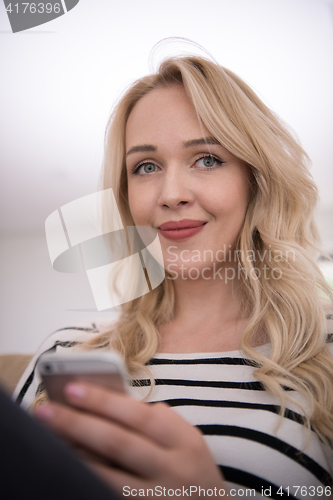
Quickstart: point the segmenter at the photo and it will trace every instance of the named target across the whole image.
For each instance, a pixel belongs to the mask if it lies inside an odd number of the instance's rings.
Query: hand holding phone
[[[101,386],[111,390],[125,393],[129,393],[129,387],[128,378],[124,362],[120,355],[115,352],[95,352],[90,351],[63,355],[55,354],[46,354],[42,355],[38,363],[37,368],[39,372],[50,400],[56,401],[63,404],[68,404],[64,396],[64,386],[70,382],[76,382],[83,381]]]

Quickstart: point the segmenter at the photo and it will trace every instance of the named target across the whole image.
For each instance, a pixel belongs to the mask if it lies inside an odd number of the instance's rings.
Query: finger
[[[58,434],[65,439],[88,450],[93,453],[134,473],[148,478],[157,476],[164,466],[164,457],[162,448],[158,445],[145,437],[129,429],[94,415],[77,411],[71,408],[54,403],[40,406],[34,414]]]
[[[79,408],[119,423],[146,436],[155,442],[168,448],[173,448],[188,440],[195,431],[193,427],[185,421],[173,411],[165,403],[148,404],[137,401],[127,395],[111,391],[101,387],[86,383],[74,383],[66,385],[65,392],[66,397],[71,404]]]

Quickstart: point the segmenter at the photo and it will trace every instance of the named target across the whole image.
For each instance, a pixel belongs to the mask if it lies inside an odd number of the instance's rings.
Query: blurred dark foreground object
[[[39,500],[117,500],[120,498],[102,482],[82,463],[75,456],[62,442],[10,400],[8,396],[0,388],[0,498],[7,500],[21,500],[25,498]]]

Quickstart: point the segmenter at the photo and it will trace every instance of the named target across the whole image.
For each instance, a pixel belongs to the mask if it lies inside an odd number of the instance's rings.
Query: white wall
[[[4,234],[0,241],[0,271],[1,275],[0,294],[1,313],[0,318],[0,354],[6,354],[18,352],[27,353],[33,353],[44,339],[55,330],[62,327],[86,325],[95,320],[104,322],[115,317],[115,313],[96,312],[96,307],[91,292],[87,278],[85,274],[67,274],[54,271],[51,266],[44,234],[21,234]]]

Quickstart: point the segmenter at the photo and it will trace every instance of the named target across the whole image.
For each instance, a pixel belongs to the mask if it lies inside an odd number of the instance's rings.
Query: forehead
[[[147,139],[148,134],[151,141],[161,139],[175,138],[178,134],[182,140],[191,139],[196,136],[200,137],[204,131],[208,132],[199,121],[194,107],[181,84],[176,84],[171,86],[158,88],[151,91],[143,97],[137,102],[129,116],[126,126],[126,148],[130,147],[138,143],[144,143]]]

